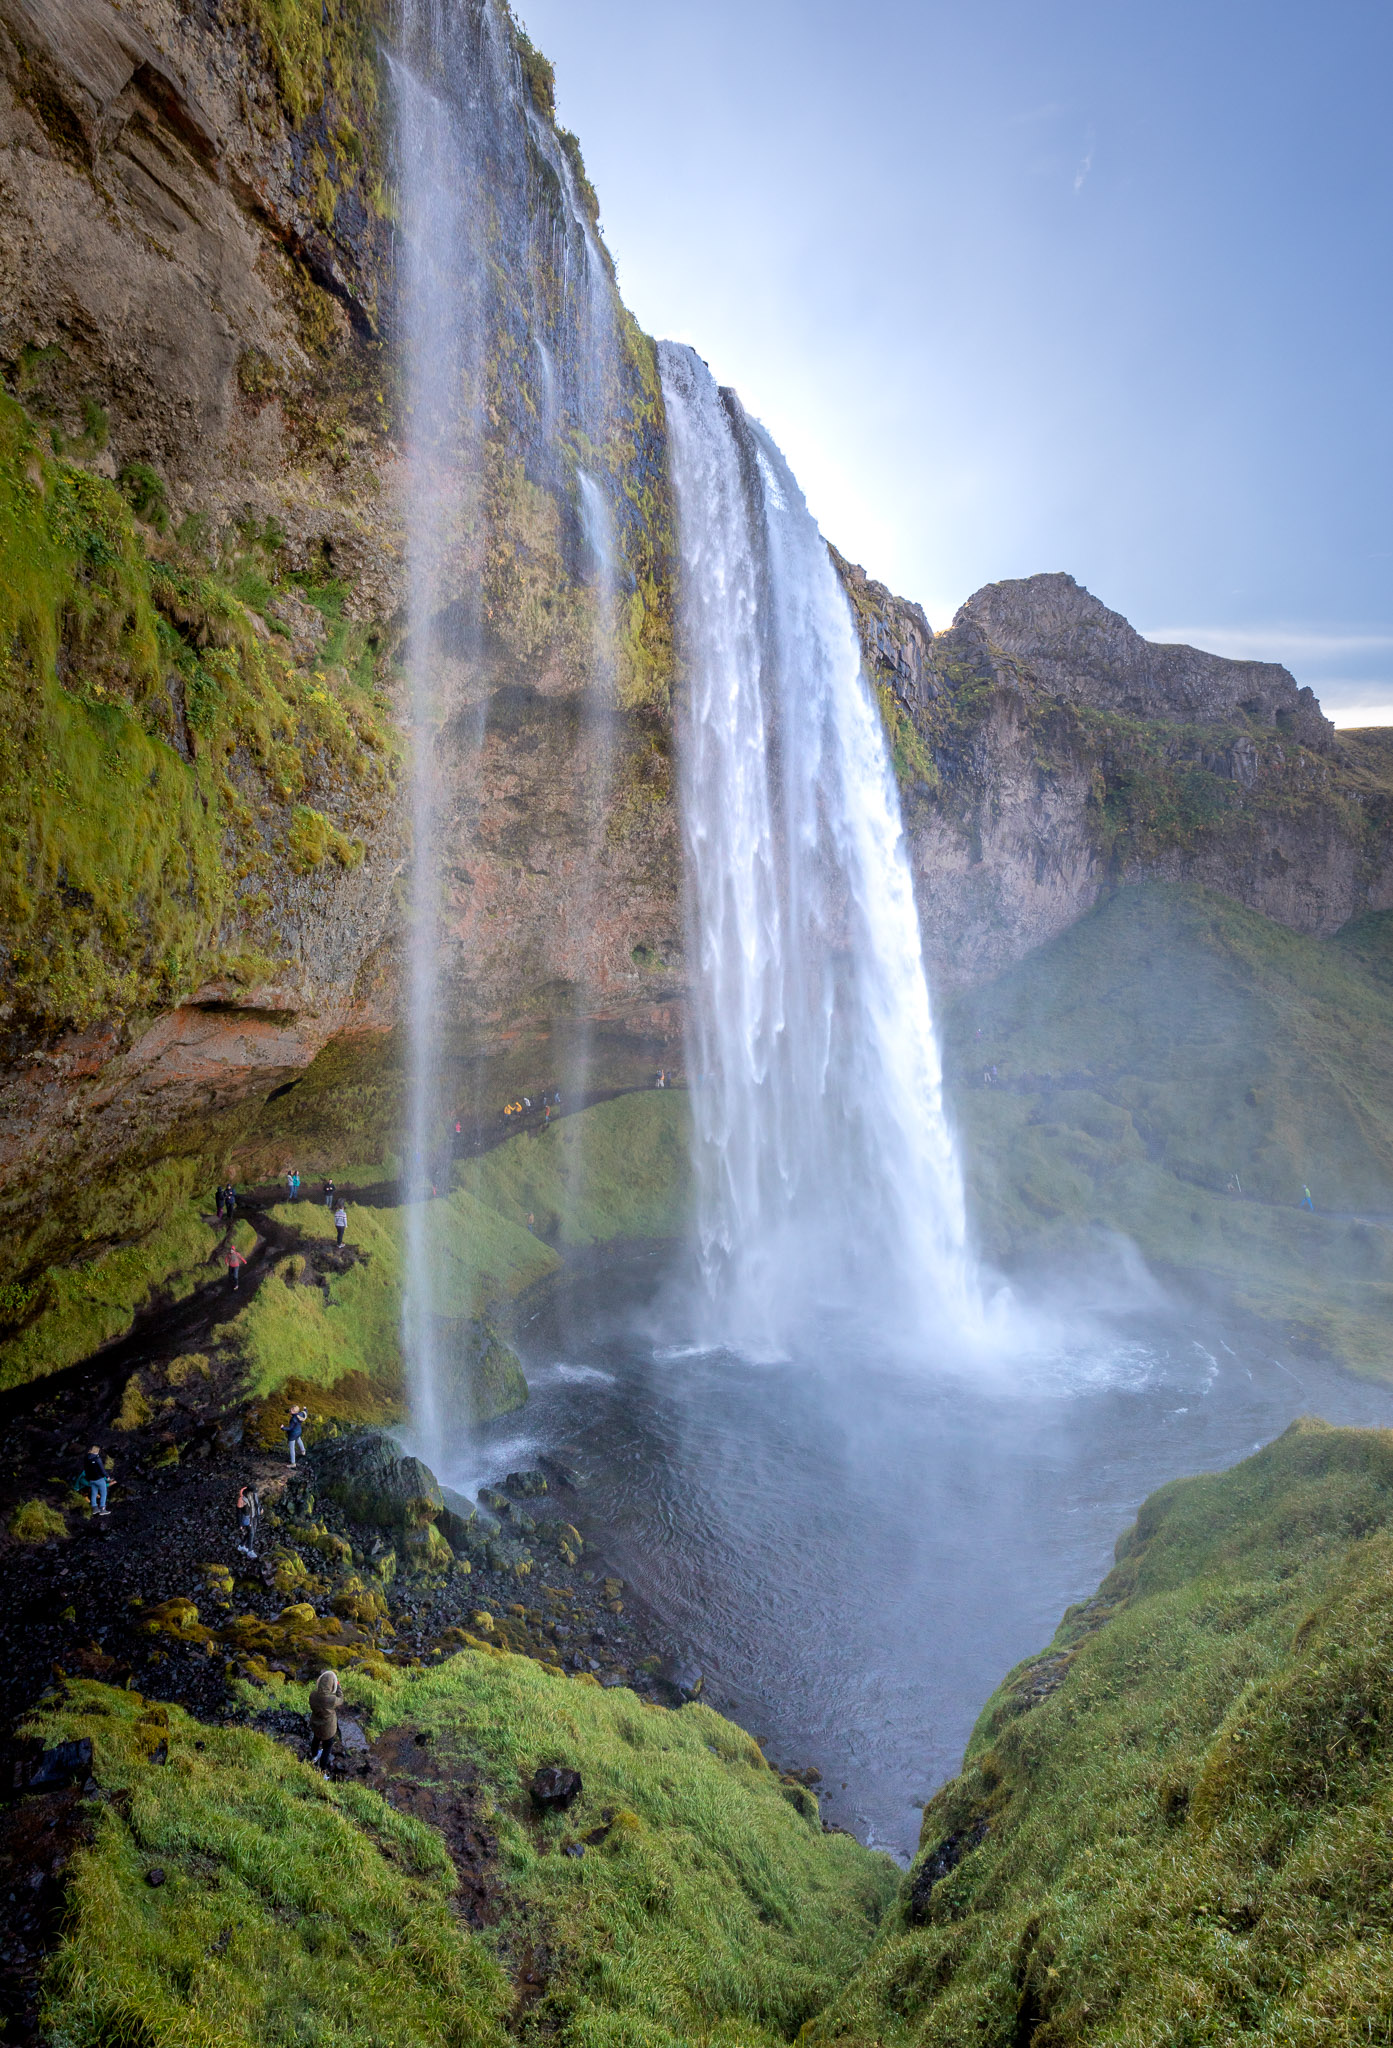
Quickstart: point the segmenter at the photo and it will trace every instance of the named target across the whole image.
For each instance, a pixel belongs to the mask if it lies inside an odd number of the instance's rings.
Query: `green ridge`
[[[1118,1547],[1118,1564],[1093,1601],[1069,1611],[1050,1649],[1012,1671],[979,1718],[963,1770],[926,1808],[917,1880],[923,1920],[911,1922],[908,1889],[872,1959],[810,2031],[810,2041],[951,2048],[1055,2048],[1092,2043],[1348,2043],[1385,2040],[1393,1997],[1393,1434],[1299,1422],[1270,1447],[1223,1475],[1178,1481],[1154,1494]]]
[[[431,1672],[375,1682],[355,1673],[351,1692],[368,1705],[372,1735],[401,1725],[431,1737],[428,1756],[411,1742],[412,1773],[450,1788],[479,1773],[479,1820],[496,1838],[501,1920],[476,1935],[449,1909],[456,1876],[440,1836],[363,1787],[334,1788],[268,1738],[245,1728],[213,1728],[129,1694],[85,1683],[31,1725],[48,1741],[90,1736],[101,1797],[93,1803],[93,1841],[74,1858],[66,1938],[47,1979],[47,2038],[77,2048],[121,2040],[273,2048],[311,2040],[354,2048],[505,2044],[512,1997],[498,1959],[516,1964],[526,1945],[550,1962],[545,1992],[527,2017],[527,2036],[598,2048],[754,2047],[788,2040],[865,1952],[898,1873],[848,1837],[823,1835],[812,1796],[779,1780],[746,1734],[700,1705],[672,1714],[503,1653],[465,1651]],[[543,1762],[579,1767],[585,1793],[566,1816],[536,1817],[525,1784]],[[597,1832],[579,1859],[561,1856],[562,1841]],[[149,1754],[165,1739],[169,1763],[152,1769]],[[298,1705],[304,1689],[288,1687],[277,1697]]]

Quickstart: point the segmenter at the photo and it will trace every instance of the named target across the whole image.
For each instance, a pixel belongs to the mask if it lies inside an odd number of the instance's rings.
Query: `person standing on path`
[[[348,1218],[345,1203],[341,1199],[334,1212],[333,1219],[337,1234],[337,1244],[340,1248],[344,1244]]]
[[[296,1466],[297,1455],[308,1461],[303,1442],[303,1427],[308,1418],[308,1410],[301,1406],[291,1406],[287,1422],[283,1427],[283,1433],[288,1437],[289,1461],[292,1469]]]
[[[238,1291],[240,1269],[248,1262],[234,1241],[230,1240],[223,1260],[228,1268],[232,1291]]]
[[[243,1486],[238,1490],[237,1509],[239,1542],[237,1547],[242,1553],[255,1560],[257,1553],[256,1548],[257,1528],[259,1520],[259,1497],[254,1487]]]
[[[107,1506],[108,1477],[99,1447],[93,1446],[89,1448],[80,1481],[89,1488],[91,1508],[94,1515],[104,1517],[109,1513]]]
[[[323,1184],[324,1200],[325,1207],[332,1210],[335,1204],[335,1187],[332,1179],[326,1179]]]
[[[310,1761],[326,1771],[338,1733],[338,1711],[343,1703],[343,1693],[337,1674],[330,1669],[323,1672],[310,1696],[309,1705],[313,1745]]]

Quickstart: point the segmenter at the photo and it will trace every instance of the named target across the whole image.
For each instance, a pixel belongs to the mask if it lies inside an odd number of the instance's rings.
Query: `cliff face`
[[[148,1229],[193,1183],[235,1163],[270,1166],[297,1129],[285,1091],[330,1047],[314,1096],[378,1157],[393,1120],[401,988],[405,609],[403,450],[410,428],[398,324],[400,254],[380,10],[370,1],[0,0],[0,481],[5,1033],[0,1089],[0,1212],[10,1327],[34,1314],[53,1266]],[[472,399],[481,412],[479,513],[444,603],[465,601],[478,626],[454,665],[438,748],[448,799],[445,918],[461,1087],[492,1058],[502,1088],[512,1046],[584,1027],[619,1074],[668,1041],[680,925],[668,755],[667,509],[653,353],[603,279],[613,338],[603,430],[583,450],[624,510],[616,539],[620,641],[603,705],[591,687],[595,603],[572,466],[560,464],[580,353],[566,287],[589,194],[577,149],[552,120],[549,67],[486,0],[461,0],[458,35],[475,73],[436,86],[481,94],[497,246]]]
[[[1309,691],[1276,664],[1236,662],[1185,647],[1151,644],[1066,575],[1044,575],[988,586],[968,600],[945,633],[934,637],[922,613],[841,562],[895,750],[928,953],[941,983],[970,983],[991,975],[1066,929],[1112,887],[1145,880],[1199,881],[1302,933],[1329,934],[1357,914],[1393,904],[1393,746],[1381,732],[1337,735]]]

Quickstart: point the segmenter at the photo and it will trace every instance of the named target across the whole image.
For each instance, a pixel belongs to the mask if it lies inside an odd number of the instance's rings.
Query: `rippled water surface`
[[[706,1675],[706,1699],[753,1730],[778,1764],[821,1768],[824,1816],[903,1857],[916,1846],[920,1802],[957,1766],[975,1714],[1008,1667],[1048,1640],[1066,1604],[1091,1594],[1144,1495],[1172,1476],[1232,1464],[1306,1412],[1337,1422],[1393,1423],[1393,1393],[1278,1354],[1194,1311],[1094,1321],[1089,1337],[991,1379],[892,1369],[854,1329],[827,1329],[799,1359],[763,1365],[681,1344],[658,1254],[628,1255],[569,1280],[534,1313],[520,1340],[532,1392],[528,1410],[497,1425],[460,1481],[492,1479],[543,1450],[571,1446],[590,1477],[579,1520]]]

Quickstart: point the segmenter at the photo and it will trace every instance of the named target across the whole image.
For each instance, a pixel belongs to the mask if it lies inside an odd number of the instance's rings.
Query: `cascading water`
[[[687,699],[681,755],[694,987],[689,1031],[700,1254],[713,1337],[754,1353],[781,1350],[809,1314],[849,1311],[909,1340],[967,1335],[982,1315],[966,1239],[962,1182],[943,1106],[941,1071],[894,777],[847,601],[798,486],[774,443],[690,349],[663,343],[659,352],[679,521],[681,642]]]
[[[397,135],[394,168],[399,200],[397,317],[405,364],[406,660],[411,699],[413,852],[409,886],[404,1347],[417,1438],[430,1455],[459,1424],[461,1303],[437,1300],[438,1251],[430,1194],[448,1192],[449,1142],[467,1085],[460,1019],[469,991],[467,822],[477,808],[478,770],[492,692],[514,678],[498,671],[487,625],[491,568],[514,554],[512,519],[556,520],[573,585],[587,593],[593,620],[586,670],[579,871],[568,878],[569,944],[583,1017],[597,957],[591,872],[602,850],[615,694],[615,635],[621,554],[611,467],[625,458],[614,424],[624,401],[613,276],[569,157],[522,74],[515,28],[501,0],[401,0],[396,53],[389,58]],[[582,1022],[565,1079],[569,1093],[584,1089],[590,1038]]]
[[[474,581],[460,567],[468,560],[478,509],[480,366],[483,344],[476,168],[462,142],[456,109],[402,61],[390,67],[396,97],[401,218],[399,273],[407,375],[407,650],[412,732],[411,777],[412,866],[410,871],[407,1042],[406,1186],[403,1345],[415,1424],[427,1442],[437,1442],[441,1428],[441,1368],[427,1198],[444,1112],[440,1046],[441,881],[439,859],[439,731],[448,710],[443,685],[447,658],[475,624],[454,602]],[[440,72],[442,53],[440,12],[424,2],[410,7],[403,40],[410,59],[429,77]],[[445,620],[456,647],[445,646]]]

